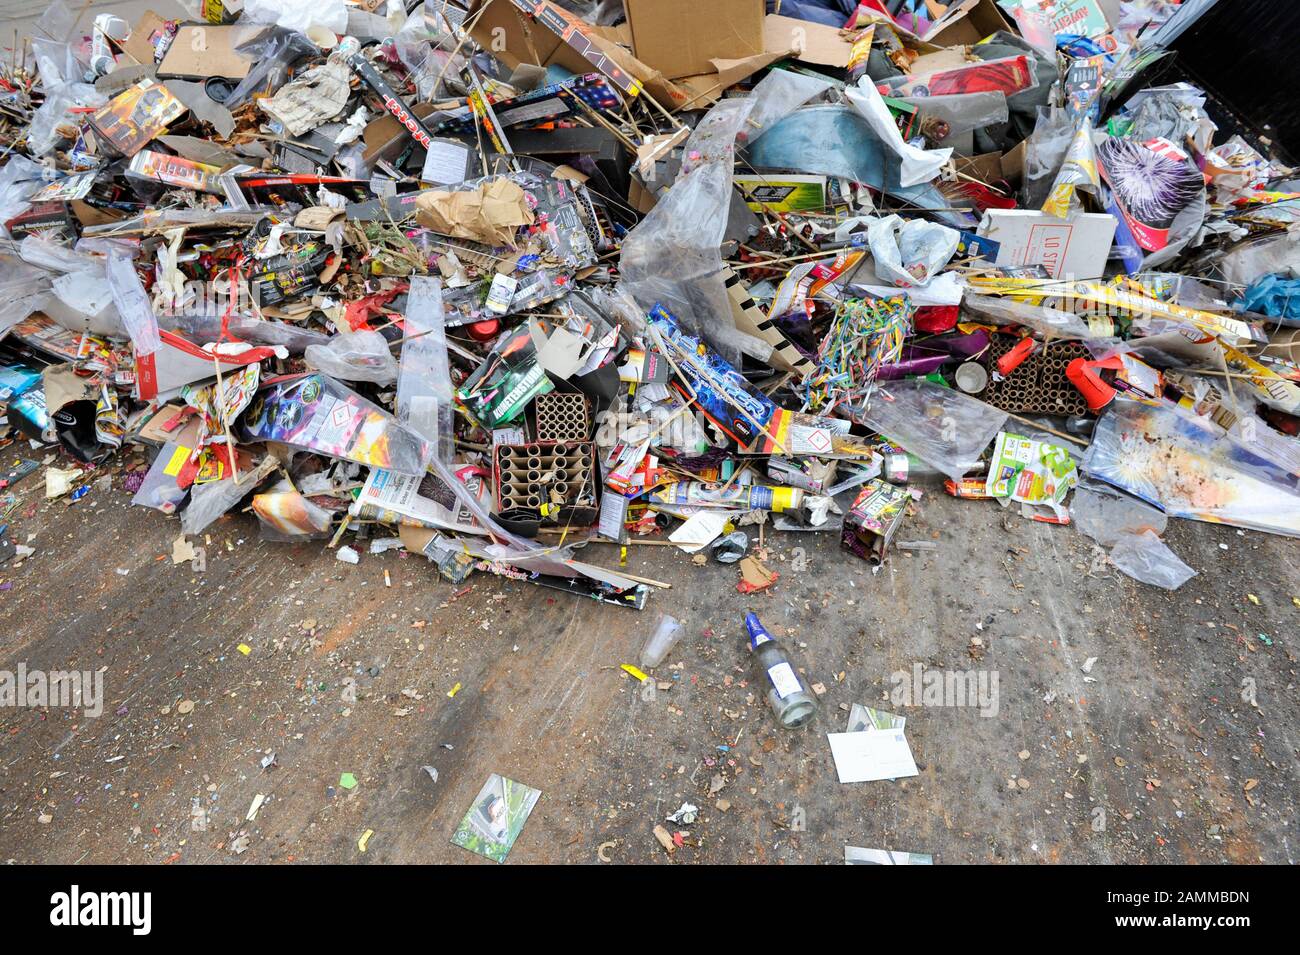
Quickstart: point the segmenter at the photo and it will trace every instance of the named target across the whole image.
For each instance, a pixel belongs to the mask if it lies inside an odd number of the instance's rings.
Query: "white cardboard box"
[[[989,209],[981,222],[976,234],[1001,243],[995,264],[1010,266],[1043,265],[1052,277],[1085,280],[1101,278],[1113,243],[1117,222],[1113,215],[1085,213],[1064,220],[1037,210],[1007,210]]]

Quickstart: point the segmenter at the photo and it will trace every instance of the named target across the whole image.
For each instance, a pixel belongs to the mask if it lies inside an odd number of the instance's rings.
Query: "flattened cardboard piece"
[[[813,22],[772,14],[764,18],[764,51],[790,50],[794,59],[807,64],[825,66],[841,69],[848,66],[852,54],[853,44],[836,28]]]
[[[213,355],[182,336],[165,330],[159,330],[162,349],[148,356],[136,356],[136,396],[138,400],[148,401],[170,393],[184,385],[216,378],[216,367]],[[246,365],[270,359],[276,356],[274,348],[256,347],[236,355],[221,355],[219,359],[224,375]]]
[[[211,124],[221,138],[227,138],[233,133],[235,124],[232,113],[224,106],[211,99],[201,83],[170,79],[166,87],[201,121]]]
[[[189,448],[196,446],[201,428],[201,418],[196,412],[185,416],[185,406],[181,403],[170,403],[160,408],[140,429],[136,438],[147,443],[159,445],[169,442],[174,442]]]
[[[555,327],[547,338],[541,328],[534,325],[531,330],[538,363],[548,374],[563,380],[569,380],[585,363],[592,345],[587,339],[563,327]]]
[[[225,168],[238,164],[241,160],[238,154],[230,150],[218,146],[207,140],[196,137],[176,135],[157,136],[158,141],[185,159]]]
[[[772,320],[768,319],[751,297],[748,289],[735,271],[729,268],[724,268],[723,277],[736,326],[738,330],[767,342],[773,349],[769,362],[772,366],[781,370],[802,375],[811,373],[815,367],[784,335]]]
[[[150,10],[145,12],[133,26],[129,35],[120,45],[122,51],[136,63],[150,68],[155,64],[154,45],[155,38],[165,31],[167,20],[154,11]]]
[[[96,207],[80,200],[75,200],[68,204],[71,211],[82,227],[96,226],[119,221],[127,217],[127,213],[120,210]]]
[[[158,67],[157,73],[160,78],[199,79],[218,77],[233,80],[241,80],[249,73],[252,62],[235,52],[236,47],[251,39],[263,28],[238,25],[221,26],[204,24],[180,26],[174,39]]]
[[[613,40],[601,35],[600,30],[566,10],[543,0],[499,0],[489,5],[476,2],[470,14],[478,16],[470,35],[512,70],[525,63],[543,67],[558,65],[578,75],[590,72],[593,66],[612,80],[617,87],[634,95],[640,79],[649,88],[647,77],[658,72],[618,49]],[[659,74],[660,82],[669,82]],[[635,64],[636,70],[629,68],[629,63]]]
[[[690,94],[678,103],[678,108],[698,109],[709,105],[720,98],[727,88],[746,79],[755,73],[788,55],[789,49],[765,52],[740,60],[713,60],[714,72],[678,80],[676,84]]]
[[[625,9],[631,34],[633,54],[642,62],[671,79],[708,73],[713,59],[738,60],[764,52],[764,0],[717,0],[703,5],[696,0],[625,0]]]
[[[494,56],[512,71],[524,63],[548,68],[553,64],[579,75],[591,72],[594,67],[628,95],[637,95],[643,89],[669,110],[680,109],[694,94],[638,60],[619,44],[621,38],[618,30],[594,27],[567,11],[540,0],[499,0],[486,9],[478,2],[470,13],[483,10],[470,34],[479,44],[494,51]]]

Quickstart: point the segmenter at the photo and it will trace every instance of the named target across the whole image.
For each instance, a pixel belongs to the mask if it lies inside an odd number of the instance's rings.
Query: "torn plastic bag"
[[[752,98],[721,100],[700,122],[686,144],[681,174],[642,221],[628,233],[623,243],[620,264],[623,286],[646,312],[657,303],[665,304],[688,330],[710,342],[730,363],[738,364],[742,351],[762,361],[771,355],[771,344],[737,331],[724,280],[720,247],[724,239],[732,193],[735,139],[754,106]]]
[[[27,133],[29,151],[35,156],[45,156],[52,152],[63,137],[59,130],[66,124],[70,124],[70,110],[77,108],[98,108],[107,104],[109,99],[89,84],[73,82],[46,89],[44,102],[35,112]]]
[[[1006,94],[1000,91],[989,91],[932,96],[900,97],[899,101],[917,108],[922,115],[942,121],[948,126],[948,137],[1008,121],[1009,113]]]
[[[1300,537],[1300,492],[1286,468],[1260,454],[1208,420],[1197,417],[1171,404],[1120,397],[1114,401],[1099,421],[1082,464],[1082,471],[1162,508],[1167,514]]]
[[[8,231],[4,227],[4,223],[27,210],[30,205],[27,199],[42,183],[45,167],[22,155],[11,154],[4,166],[0,166],[0,236],[8,237]]]
[[[752,143],[760,137],[774,124],[813,98],[833,88],[834,84],[824,79],[780,69],[774,69],[755,86],[750,95],[755,105],[738,137],[740,143]]]
[[[127,331],[134,347],[138,359],[154,354],[162,347],[158,324],[148,297],[131,260],[120,255],[111,255],[107,260],[105,268],[107,284],[119,317]]]
[[[920,218],[905,220],[896,215],[868,221],[868,242],[878,276],[901,288],[926,285],[951,259],[960,241],[960,235],[956,230]]]
[[[448,62],[448,54],[435,47],[450,39],[445,45],[449,48],[456,46],[455,40],[441,29],[436,18],[427,15],[424,2],[410,11],[405,23],[392,38],[394,48],[399,58],[409,71],[409,79],[415,84],[418,100],[430,101],[445,95],[446,89],[435,89],[439,76],[460,72],[455,67],[444,70]]]
[[[441,461],[450,464],[455,456],[454,428],[454,388],[451,381],[444,322],[445,316],[440,282],[435,278],[412,276],[408,293],[396,406],[398,420],[429,441]]]
[[[388,342],[379,332],[365,329],[354,332],[342,332],[330,337],[325,345],[311,344],[303,352],[307,367],[324,372],[331,377],[347,381],[364,381],[387,386],[397,380],[399,369]]]
[[[233,109],[251,98],[254,93],[280,89],[288,77],[290,66],[300,59],[318,52],[316,46],[300,32],[275,28],[259,34],[236,47],[236,52],[253,63],[248,72],[222,103],[228,108]]]
[[[859,182],[924,209],[948,209],[949,203],[936,187],[927,183],[911,186],[903,186],[900,179],[901,160],[885,144],[865,118],[853,108],[841,105],[814,106],[800,108],[775,124],[748,149],[748,161],[757,170],[787,171],[834,176]],[[977,221],[970,214],[935,212],[934,217],[959,227],[973,226]]]
[[[332,337],[314,329],[277,321],[269,321],[245,314],[231,314],[225,321],[225,331],[235,339],[259,345],[282,346],[292,355],[301,355],[310,345],[327,346]],[[158,315],[159,326],[164,330],[178,332],[196,344],[205,345],[223,340],[224,306],[218,301],[198,314],[165,312]]]
[[[1162,511],[1134,497],[1123,493],[1108,485],[1082,479],[1076,487],[1069,509],[1074,526],[1081,532],[1104,546],[1112,546],[1124,537],[1151,531],[1158,536],[1164,533],[1168,519]]]
[[[1265,315],[1283,326],[1300,327],[1300,279],[1284,279],[1276,275],[1268,275],[1246,289],[1241,300],[1235,305],[1238,311]]]
[[[954,480],[958,480],[977,463],[982,453],[994,439],[1007,420],[1007,413],[956,391],[920,379],[886,383],[880,386],[863,416],[866,425]]]
[[[1279,274],[1300,277],[1300,232],[1289,232],[1278,237],[1244,242],[1231,249],[1219,262],[1226,281],[1236,285],[1251,286],[1266,275]]]
[[[1110,553],[1111,562],[1125,574],[1140,582],[1174,591],[1197,574],[1184,563],[1150,529],[1139,533],[1122,534]]]
[[[243,472],[237,480],[233,477],[191,486],[189,503],[181,515],[182,530],[185,535],[199,534],[226,513],[247,495],[253,492],[279,465],[275,458],[268,455],[252,472]]]
[[[1042,208],[1051,192],[1076,133],[1076,123],[1064,109],[1043,108],[1038,111],[1037,123],[1032,134],[1026,142],[1024,181],[1021,194],[1022,204],[1025,208]]]
[[[44,307],[47,295],[43,290],[48,287],[49,278],[47,273],[6,253],[0,253],[0,339],[2,339],[6,330],[32,313]]]

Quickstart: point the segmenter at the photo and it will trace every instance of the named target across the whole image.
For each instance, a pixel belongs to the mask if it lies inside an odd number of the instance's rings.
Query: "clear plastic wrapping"
[[[900,101],[915,107],[923,114],[942,121],[949,126],[949,136],[996,124],[1007,122],[1010,116],[1005,92],[991,91],[933,96],[901,97]]]
[[[377,331],[362,330],[354,332],[343,332],[330,337],[325,344],[308,345],[304,351],[304,358],[308,367],[321,371],[333,378],[349,381],[364,381],[387,386],[397,380],[399,366],[391,352],[388,341]]]
[[[110,255],[105,268],[108,286],[120,318],[128,333],[135,348],[137,356],[143,357],[155,353],[162,347],[158,325],[149,299],[130,259],[116,255]]]
[[[987,296],[969,293],[964,298],[965,308],[999,325],[1019,325],[1029,328],[1045,337],[1061,339],[1087,339],[1094,336],[1086,322],[1077,315],[1042,305],[1035,305],[997,296]]]
[[[774,124],[804,104],[832,88],[834,84],[827,80],[785,70],[775,69],[756,85],[749,96],[755,104],[740,135],[741,142],[752,142],[757,139]]]
[[[1287,469],[1205,420],[1168,404],[1127,399],[1118,397],[1099,421],[1082,464],[1082,471],[1154,504],[1173,516],[1222,523],[1292,536],[1300,536],[1300,493]]]
[[[451,380],[444,321],[445,317],[440,283],[437,279],[417,276],[411,279],[405,317],[405,340],[402,346],[396,408],[398,420],[428,440],[441,460],[450,464],[454,456],[454,390]]]
[[[1075,528],[1104,546],[1112,546],[1124,537],[1151,531],[1158,535],[1164,534],[1168,519],[1162,511],[1136,498],[1132,497],[1104,484],[1083,480],[1077,485],[1070,506],[1070,514]]]
[[[735,139],[754,106],[753,99],[724,99],[704,117],[686,144],[682,172],[642,222],[629,232],[623,243],[620,270],[624,278],[624,287],[646,312],[658,302],[669,308],[686,329],[708,340],[728,361],[737,364],[742,351],[764,360],[771,353],[771,345],[737,331],[722,276],[721,245],[725,235],[731,198]]]
[[[863,417],[865,424],[952,479],[959,479],[978,462],[981,455],[1005,424],[1008,414],[969,396],[921,379],[886,383],[878,389]]]
[[[1110,553],[1111,562],[1125,574],[1140,582],[1174,591],[1197,573],[1180,560],[1160,539],[1154,532],[1147,530],[1140,533],[1122,535]]]
[[[235,48],[240,55],[252,61],[252,66],[247,74],[224,101],[225,106],[232,109],[250,99],[254,93],[268,86],[275,91],[283,85],[288,76],[288,67],[299,59],[314,52],[317,48],[302,33],[291,30],[273,29],[261,33]]]

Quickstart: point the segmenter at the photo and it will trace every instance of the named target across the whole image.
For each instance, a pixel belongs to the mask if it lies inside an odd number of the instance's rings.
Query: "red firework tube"
[[[1028,359],[1035,349],[1037,344],[1034,339],[1026,337],[997,361],[997,372],[1004,377],[1008,376],[1026,360]]]
[[[413,112],[407,108],[406,104],[388,85],[360,51],[348,57],[347,63],[358,75],[381,99],[385,108],[408,132],[419,144],[428,149],[431,143],[431,132]]]

